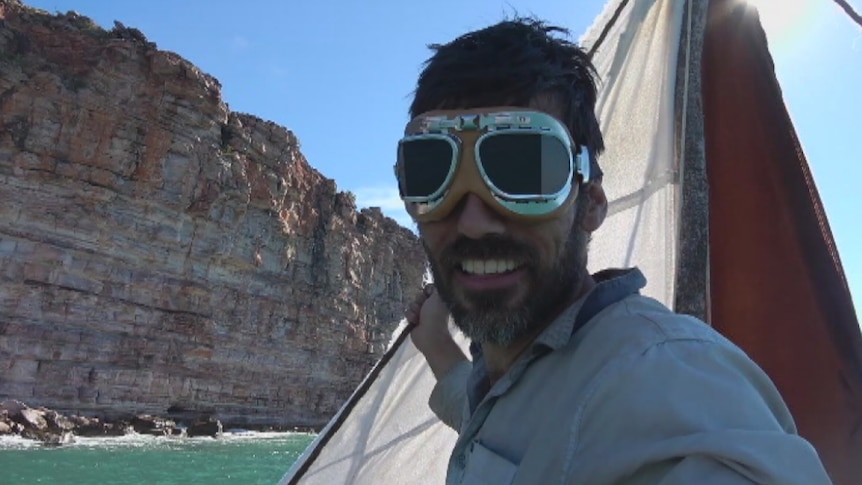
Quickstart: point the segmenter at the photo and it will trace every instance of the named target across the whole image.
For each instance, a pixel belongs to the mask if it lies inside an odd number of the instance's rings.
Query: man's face
[[[437,289],[451,311],[456,325],[471,339],[506,347],[519,340],[537,333],[567,304],[586,274],[586,259],[588,235],[576,222],[576,211],[581,202],[558,219],[531,225],[504,220],[474,195],[467,195],[459,208],[444,220],[420,224],[419,229]],[[483,232],[482,228],[492,227],[491,231]]]
[[[560,211],[555,218],[541,221],[516,221],[497,211],[475,194],[467,193],[448,216],[438,221],[419,223],[418,229],[430,263],[436,287],[452,313],[456,325],[471,339],[505,347],[537,333],[568,304],[586,275],[586,261],[588,234],[580,225],[588,199],[581,197],[565,211]]]

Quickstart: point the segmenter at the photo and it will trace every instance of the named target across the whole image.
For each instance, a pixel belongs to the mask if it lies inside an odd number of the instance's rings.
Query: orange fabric
[[[814,444],[836,485],[862,484],[862,338],[848,288],[830,230],[806,160],[781,97],[766,39],[754,11],[738,0],[713,0],[710,4],[703,56],[703,101],[710,212],[710,324],[744,349],[770,375],[787,401],[802,435]]]

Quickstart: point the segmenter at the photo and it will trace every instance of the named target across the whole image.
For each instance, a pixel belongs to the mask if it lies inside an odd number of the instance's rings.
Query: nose
[[[472,239],[479,239],[487,235],[494,234],[502,234],[505,228],[502,217],[489,207],[481,198],[474,194],[468,193],[461,202],[461,205],[457,214],[457,228],[459,233]]]

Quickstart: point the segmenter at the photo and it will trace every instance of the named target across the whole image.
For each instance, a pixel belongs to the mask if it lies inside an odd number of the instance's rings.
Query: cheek
[[[442,223],[436,222],[418,224],[418,230],[421,242],[429,258],[429,259],[436,258],[445,246],[447,235],[451,233],[444,227]]]
[[[537,238],[535,244],[541,248],[540,250],[546,264],[553,264],[560,259],[566,247],[573,228],[574,217],[571,215],[544,224],[542,228],[537,228],[537,234],[541,234],[542,238]]]

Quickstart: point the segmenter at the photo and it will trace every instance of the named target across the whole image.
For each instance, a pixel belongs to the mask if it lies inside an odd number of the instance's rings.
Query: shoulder
[[[587,327],[576,347],[600,354],[601,370],[595,374],[590,386],[596,393],[606,381],[614,383],[607,391],[622,394],[650,391],[683,394],[674,396],[686,405],[714,398],[701,392],[704,388],[750,398],[769,398],[769,407],[780,414],[786,410],[773,383],[759,366],[740,348],[702,321],[693,317],[674,313],[658,302],[648,297],[633,295],[601,312]]]
[[[768,476],[786,476],[779,464],[793,462],[805,465],[799,476],[820,473],[816,454],[808,443],[797,435],[791,414],[771,380],[743,351],[701,321],[690,317],[674,314],[656,302],[644,297],[631,297],[605,310],[581,338],[580,347],[587,349],[603,348],[603,363],[592,376],[575,411],[571,427],[569,463],[597,473],[610,473],[608,468],[591,466],[612,455],[621,460],[614,473],[627,469],[631,473],[655,463],[672,463],[687,456],[700,456],[739,470],[745,469]],[[778,480],[777,483],[823,483],[819,481]]]
[[[654,299],[637,294],[628,297],[602,310],[583,328],[574,334],[570,343],[571,349],[580,352],[586,349],[597,358],[606,362],[622,359],[632,359],[651,351],[662,353],[673,347],[708,347],[748,359],[742,350],[701,320],[690,316],[675,313]]]

